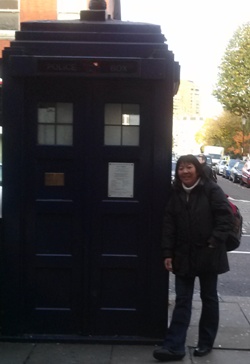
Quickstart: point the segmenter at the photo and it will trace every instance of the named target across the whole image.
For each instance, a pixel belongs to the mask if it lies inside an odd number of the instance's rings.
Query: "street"
[[[230,271],[219,276],[218,285],[218,292],[220,296],[233,296],[250,297],[250,275],[249,271],[250,261],[250,189],[241,186],[219,176],[218,176],[218,184],[229,197],[232,202],[239,208],[243,218],[243,234],[240,247],[235,251],[228,253],[230,267]],[[173,274],[170,274],[169,287],[169,293],[174,294],[174,278]],[[195,293],[199,293],[199,283],[197,279],[195,287]]]
[[[230,272],[219,276],[218,291],[220,295],[237,296],[250,297],[250,277],[249,273],[250,251],[250,190],[245,187],[218,176],[218,183],[231,200],[240,210],[243,217],[243,234],[240,247],[235,251],[229,253]]]
[[[238,183],[233,183],[227,179],[220,177],[222,176],[217,176],[218,180],[218,184],[229,197],[234,204],[239,208],[243,217],[243,230],[244,234],[250,234],[250,191],[247,187],[243,186],[242,186]]]

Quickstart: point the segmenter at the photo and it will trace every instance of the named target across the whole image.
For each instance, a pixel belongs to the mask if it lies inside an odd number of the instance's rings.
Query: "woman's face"
[[[177,173],[181,181],[185,186],[190,187],[194,185],[198,179],[199,177],[198,175],[195,167],[194,164],[190,163],[181,163],[179,166]]]

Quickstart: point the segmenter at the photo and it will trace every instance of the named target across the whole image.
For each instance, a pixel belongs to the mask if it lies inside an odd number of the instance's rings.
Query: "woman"
[[[198,345],[194,351],[194,356],[203,356],[209,353],[212,349],[218,328],[219,318],[219,307],[217,291],[217,275],[229,271],[229,266],[225,244],[228,232],[231,228],[233,219],[231,210],[225,194],[219,186],[205,175],[202,166],[196,157],[192,155],[186,155],[179,158],[177,162],[175,180],[170,198],[166,208],[164,219],[162,245],[165,269],[175,274],[175,280],[176,300],[171,322],[164,341],[163,348],[154,350],[153,357],[161,361],[181,360],[185,355],[185,345],[187,330],[190,325],[192,301],[195,277],[199,277],[200,285],[200,295],[202,303],[202,310],[199,325],[199,332]]]

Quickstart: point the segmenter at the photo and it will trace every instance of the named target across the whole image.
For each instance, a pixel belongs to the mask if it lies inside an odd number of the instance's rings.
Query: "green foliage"
[[[198,143],[203,145],[203,146],[207,145],[222,146],[225,148],[225,154],[233,155],[238,156],[242,154],[243,141],[244,138],[244,150],[247,151],[249,150],[249,141],[250,137],[249,132],[249,125],[247,124],[243,127],[241,117],[235,115],[227,111],[224,111],[221,116],[215,119],[206,119],[204,124],[200,131],[196,134],[195,138]],[[244,131],[244,137],[242,136]]]
[[[223,106],[225,110],[227,110],[236,115],[245,115],[246,117],[250,115],[250,23],[248,22],[237,29],[227,47],[220,66],[219,68],[218,81],[213,92],[213,94]]]

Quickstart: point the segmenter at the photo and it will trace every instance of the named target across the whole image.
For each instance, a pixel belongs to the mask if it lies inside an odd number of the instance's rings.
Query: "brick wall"
[[[53,20],[57,19],[57,0],[21,0],[20,3],[20,22],[35,20]],[[0,58],[2,58],[2,52],[5,47],[9,47],[10,43],[10,41],[6,40],[0,40]]]
[[[20,5],[20,22],[28,21],[33,20],[53,20],[57,19],[57,0],[21,0]]]
[[[10,43],[10,41],[6,40],[0,40],[0,58],[2,58],[2,52],[5,47],[9,47]]]

